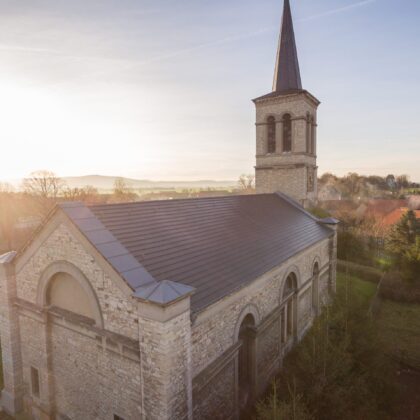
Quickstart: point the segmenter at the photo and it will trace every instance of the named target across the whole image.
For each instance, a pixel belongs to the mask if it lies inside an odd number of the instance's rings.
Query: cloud
[[[61,53],[58,51],[45,48],[39,48],[23,46],[9,45],[0,44],[0,51],[12,52],[23,53],[36,53],[49,54],[58,55]]]
[[[377,1],[378,0],[364,0],[353,4],[339,8],[330,10],[325,12],[304,18],[298,19],[299,22],[304,22],[314,20],[333,15],[346,12],[353,9],[362,7],[368,5]]]

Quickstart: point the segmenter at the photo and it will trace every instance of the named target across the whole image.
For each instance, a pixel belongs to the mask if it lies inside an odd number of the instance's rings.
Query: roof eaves
[[[307,216],[319,224],[324,225],[329,228],[332,232],[331,228],[333,225],[335,226],[339,224],[339,220],[332,218],[320,219],[316,217],[305,209],[305,208],[292,198],[281,192],[276,192],[277,195],[302,212]]]
[[[326,225],[337,225],[341,222],[340,221],[336,219],[331,217],[326,217],[328,218],[320,219],[318,220],[318,224],[319,223]]]
[[[58,205],[55,205],[48,213],[43,219],[36,229],[32,233],[29,238],[20,249],[19,248],[16,256],[17,260],[26,250],[31,244],[46,225],[53,217],[56,213],[58,209]]]
[[[0,265],[2,265],[11,264],[14,260],[15,256],[16,258],[17,252],[15,251],[11,251],[1,255],[0,256]]]
[[[63,203],[58,205],[59,207],[79,230],[107,261],[122,278],[123,278],[133,291],[142,286],[148,285],[157,282],[153,277],[115,237],[83,202],[72,202],[70,203]]]
[[[279,191],[275,193],[277,195],[302,212],[312,219],[317,222],[319,221],[319,219],[309,212],[300,204],[292,198],[285,194]]]
[[[187,297],[192,295],[195,291],[193,287],[167,280],[165,280],[160,282],[151,284],[137,288],[134,294],[135,297],[141,300],[163,306],[167,306]]]

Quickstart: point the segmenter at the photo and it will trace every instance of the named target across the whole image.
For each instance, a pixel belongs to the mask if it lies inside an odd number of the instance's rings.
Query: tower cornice
[[[256,104],[264,103],[265,102],[269,102],[276,103],[279,98],[283,100],[286,98],[300,97],[304,96],[306,98],[316,106],[319,106],[321,102],[313,95],[309,91],[305,90],[293,90],[285,92],[272,92],[268,94],[258,97],[252,100]]]

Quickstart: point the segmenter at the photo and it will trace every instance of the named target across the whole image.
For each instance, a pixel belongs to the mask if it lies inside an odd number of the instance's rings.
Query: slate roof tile
[[[249,195],[117,204],[91,206],[90,210],[100,222],[140,265],[149,277],[132,272],[129,283],[136,289],[154,279],[160,283],[170,280],[176,284],[197,289],[192,298],[192,310],[199,311],[240,288],[279,265],[297,253],[333,234],[331,229],[323,225],[287,197],[277,194]],[[108,258],[119,269],[129,270],[133,261],[120,256]],[[172,288],[162,290],[158,288],[153,295],[158,301],[170,297]],[[136,281],[138,274],[142,279]]]

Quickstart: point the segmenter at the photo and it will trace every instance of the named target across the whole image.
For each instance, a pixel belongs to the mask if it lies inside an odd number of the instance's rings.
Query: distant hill
[[[223,181],[206,180],[190,181],[161,181],[141,180],[129,178],[97,175],[86,175],[88,176],[72,177],[66,177],[62,178],[70,188],[80,188],[89,185],[101,190],[109,190],[113,189],[114,183],[117,178],[123,178],[129,187],[136,189],[188,189],[211,188],[227,188],[236,186],[237,182],[229,180]]]

